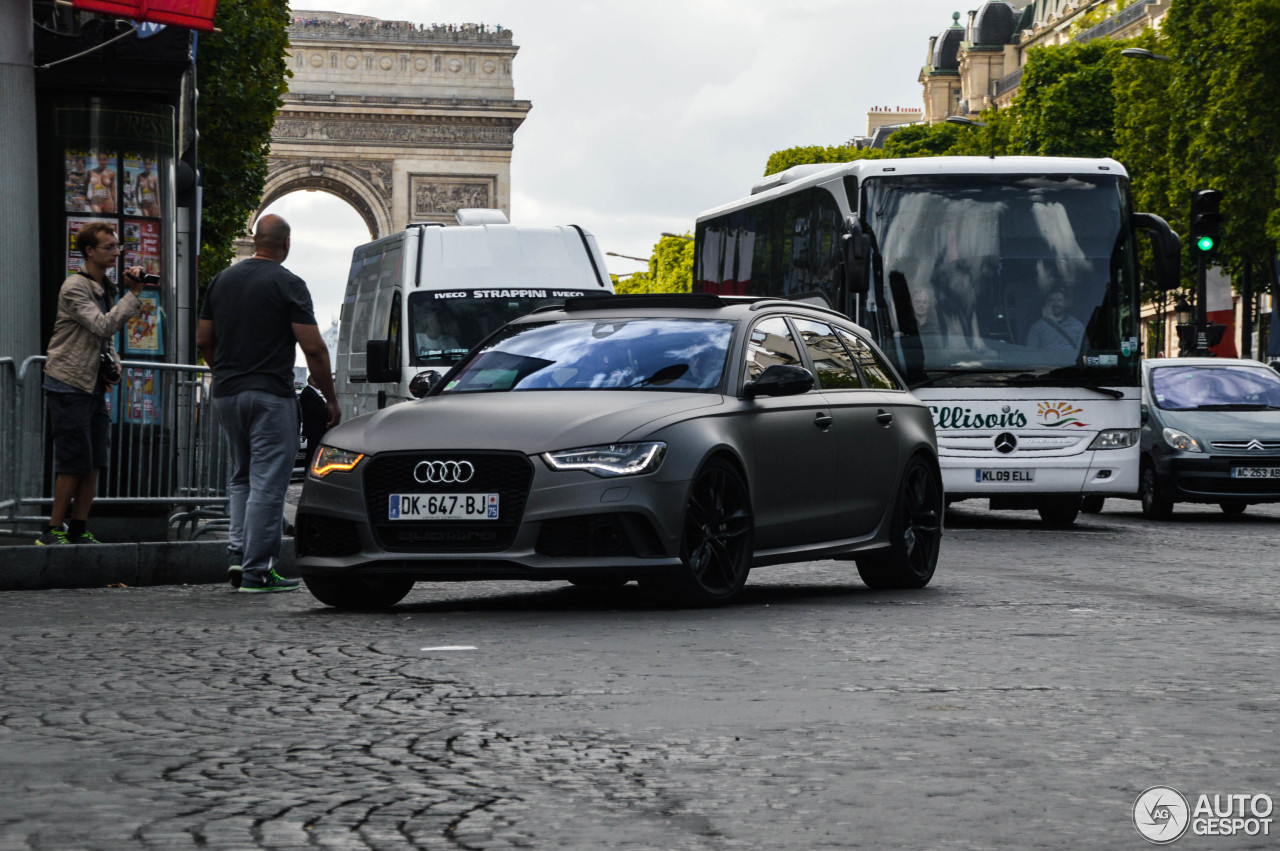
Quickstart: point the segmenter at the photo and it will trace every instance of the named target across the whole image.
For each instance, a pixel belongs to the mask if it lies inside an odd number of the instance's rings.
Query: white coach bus
[[[989,498],[992,509],[1037,508],[1046,524],[1067,525],[1075,521],[1084,496],[1133,495],[1138,489],[1140,402],[1140,276],[1135,232],[1150,236],[1156,283],[1167,290],[1179,284],[1179,240],[1162,218],[1130,211],[1127,171],[1114,159],[937,157],[797,166],[757,183],[750,196],[700,214],[696,228],[694,292],[772,296],[822,303],[863,324],[895,363],[910,389],[933,410],[947,499]]]

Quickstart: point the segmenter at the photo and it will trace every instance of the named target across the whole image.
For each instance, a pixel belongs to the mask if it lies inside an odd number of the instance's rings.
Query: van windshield
[[[546,288],[504,289],[486,288],[420,292],[411,293],[409,297],[409,346],[411,362],[413,366],[449,366],[461,360],[468,350],[510,321],[545,306],[562,304],[568,298],[603,294],[599,290],[557,289]]]

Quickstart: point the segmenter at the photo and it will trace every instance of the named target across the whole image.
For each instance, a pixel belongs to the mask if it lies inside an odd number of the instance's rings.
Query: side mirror
[[[1164,219],[1157,215],[1146,213],[1136,213],[1131,216],[1132,229],[1146,231],[1150,237],[1153,249],[1157,287],[1164,291],[1170,291],[1181,286],[1181,248],[1180,239]]]
[[[366,342],[366,380],[370,383],[385,383],[398,382],[400,378],[399,371],[389,366],[391,359],[390,340],[371,340]]]
[[[870,235],[864,230],[860,221],[855,216],[849,219],[849,231],[841,237],[846,280],[850,293],[857,295],[865,294],[869,291],[868,261],[871,245]]]
[[[791,365],[775,364],[765,369],[758,379],[746,383],[744,387],[744,398],[751,399],[760,396],[786,396],[803,394],[814,388],[814,376],[805,368]]]
[[[426,370],[416,374],[411,380],[409,386],[409,393],[415,398],[423,398],[430,393],[433,388],[439,383],[441,377],[440,373],[434,370]]]

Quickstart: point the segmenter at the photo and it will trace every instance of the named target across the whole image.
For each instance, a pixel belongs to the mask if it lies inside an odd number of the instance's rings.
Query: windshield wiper
[[[629,385],[625,389],[631,389],[649,385],[661,386],[672,382],[684,375],[689,369],[689,364],[671,364],[660,369],[651,376]]]
[[[1276,406],[1258,403],[1211,403],[1200,405],[1176,408],[1170,410],[1188,411],[1193,410],[1215,411],[1234,410],[1253,411],[1280,410],[1280,407]]]

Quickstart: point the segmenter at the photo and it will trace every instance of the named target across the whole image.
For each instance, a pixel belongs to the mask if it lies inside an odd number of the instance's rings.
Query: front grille
[[[533,468],[527,457],[517,453],[481,452],[404,452],[379,455],[371,459],[364,472],[366,506],[375,539],[384,550],[400,552],[456,552],[498,551],[510,546],[520,524],[533,476]],[[456,520],[388,520],[388,499],[391,493],[413,494],[494,493],[499,494],[499,516],[497,520],[462,521]],[[469,461],[475,468],[474,476],[464,484],[421,484],[414,479],[413,470],[422,461]]]
[[[562,518],[544,521],[534,548],[540,555],[565,558],[574,557],[658,557],[662,555],[660,542],[650,523],[642,516],[632,513],[612,513]]]
[[[1235,452],[1271,452],[1280,451],[1280,440],[1237,440],[1235,441],[1225,441],[1211,442],[1212,448],[1216,450]]]
[[[298,556],[339,557],[353,555],[359,552],[360,547],[358,530],[355,523],[348,520],[315,516],[310,514],[298,513],[295,525],[295,544]]]

